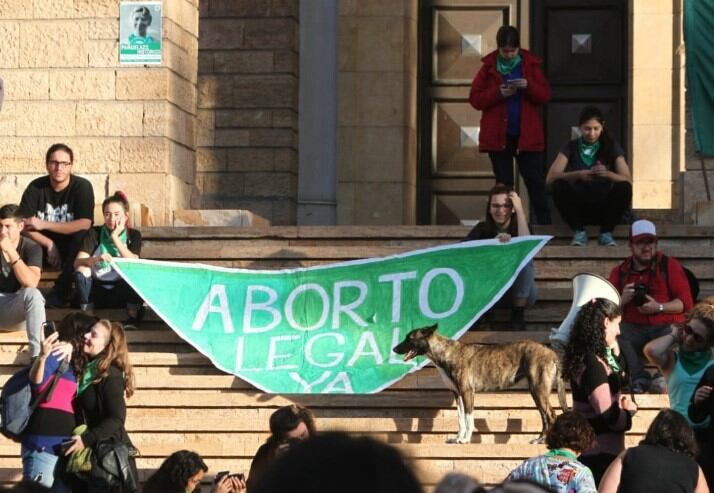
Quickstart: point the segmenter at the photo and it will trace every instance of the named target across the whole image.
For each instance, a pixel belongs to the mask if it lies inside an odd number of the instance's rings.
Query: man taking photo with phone
[[[11,328],[24,320],[28,337],[30,354],[34,358],[40,354],[40,329],[46,319],[44,298],[37,287],[41,278],[42,248],[31,239],[21,235],[24,224],[17,205],[9,204],[0,207],[0,328]]]

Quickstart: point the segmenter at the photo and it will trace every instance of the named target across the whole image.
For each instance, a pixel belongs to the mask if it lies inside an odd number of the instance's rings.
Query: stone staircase
[[[150,311],[139,330],[128,332],[132,362],[136,368],[138,391],[129,401],[127,429],[142,455],[138,462],[142,477],[146,477],[170,453],[181,448],[195,449],[205,457],[212,473],[220,470],[247,471],[253,454],[268,435],[268,417],[277,407],[294,402],[309,406],[315,413],[320,430],[341,430],[378,437],[400,448],[415,466],[428,491],[447,472],[459,469],[487,483],[497,483],[523,459],[545,451],[544,446],[528,444],[540,431],[540,418],[523,385],[507,392],[485,393],[477,398],[475,417],[476,433],[470,445],[448,445],[443,442],[457,427],[455,403],[434,368],[429,367],[408,376],[382,393],[371,395],[266,395],[238,378],[215,369],[209,361],[177,336]],[[144,258],[205,263],[239,268],[268,269],[313,265],[386,255],[461,240],[469,229],[464,227],[395,227],[278,227],[251,229],[219,228],[144,228]],[[535,307],[527,311],[528,332],[507,332],[507,312],[498,313],[493,330],[468,332],[462,340],[468,343],[489,344],[526,338],[546,342],[549,328],[559,325],[571,305],[570,278],[578,272],[588,271],[606,275],[616,262],[627,255],[626,229],[616,230],[619,247],[568,247],[569,233],[560,227],[537,228],[536,234],[553,234],[554,238],[535,259],[540,299]],[[700,278],[703,295],[714,293],[714,259],[710,257],[714,228],[666,225],[660,227],[661,246],[670,255],[681,259]],[[25,334],[20,331],[0,334],[0,384],[27,362]],[[633,430],[627,437],[629,444],[638,442],[658,409],[667,405],[666,396],[637,396],[641,411],[635,418]],[[19,445],[0,438],[0,482],[17,481],[20,473]],[[123,310],[104,310],[96,315],[123,320]],[[48,310],[48,318],[58,320],[69,310]],[[49,283],[56,274],[46,273],[42,282]],[[553,406],[557,407],[556,395],[552,396]]]

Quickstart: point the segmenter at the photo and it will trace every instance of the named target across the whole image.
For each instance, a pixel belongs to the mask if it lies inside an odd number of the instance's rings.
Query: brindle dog
[[[542,421],[541,435],[530,443],[543,443],[547,431],[555,419],[555,413],[550,404],[550,393],[555,379],[561,409],[567,410],[565,390],[560,368],[560,360],[553,350],[532,340],[492,345],[467,345],[442,336],[437,333],[437,325],[413,330],[392,350],[398,354],[404,354],[404,362],[423,354],[434,363],[447,386],[454,394],[457,406],[459,425],[458,435],[448,439],[447,443],[470,443],[474,427],[473,412],[475,393],[481,391],[490,391],[506,389],[525,377]]]

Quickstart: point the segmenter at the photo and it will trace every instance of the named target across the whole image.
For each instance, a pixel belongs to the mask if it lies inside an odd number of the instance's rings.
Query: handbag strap
[[[54,373],[50,383],[42,392],[41,391],[31,403],[30,408],[30,413],[32,414],[40,404],[50,400],[61,377],[67,370],[69,367],[69,361],[63,360]]]

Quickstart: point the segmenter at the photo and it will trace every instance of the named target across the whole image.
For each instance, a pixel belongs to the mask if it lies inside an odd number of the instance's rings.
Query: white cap
[[[631,230],[630,239],[633,240],[637,239],[641,237],[648,237],[657,238],[656,229],[654,223],[648,220],[639,220],[634,222],[631,226]]]

